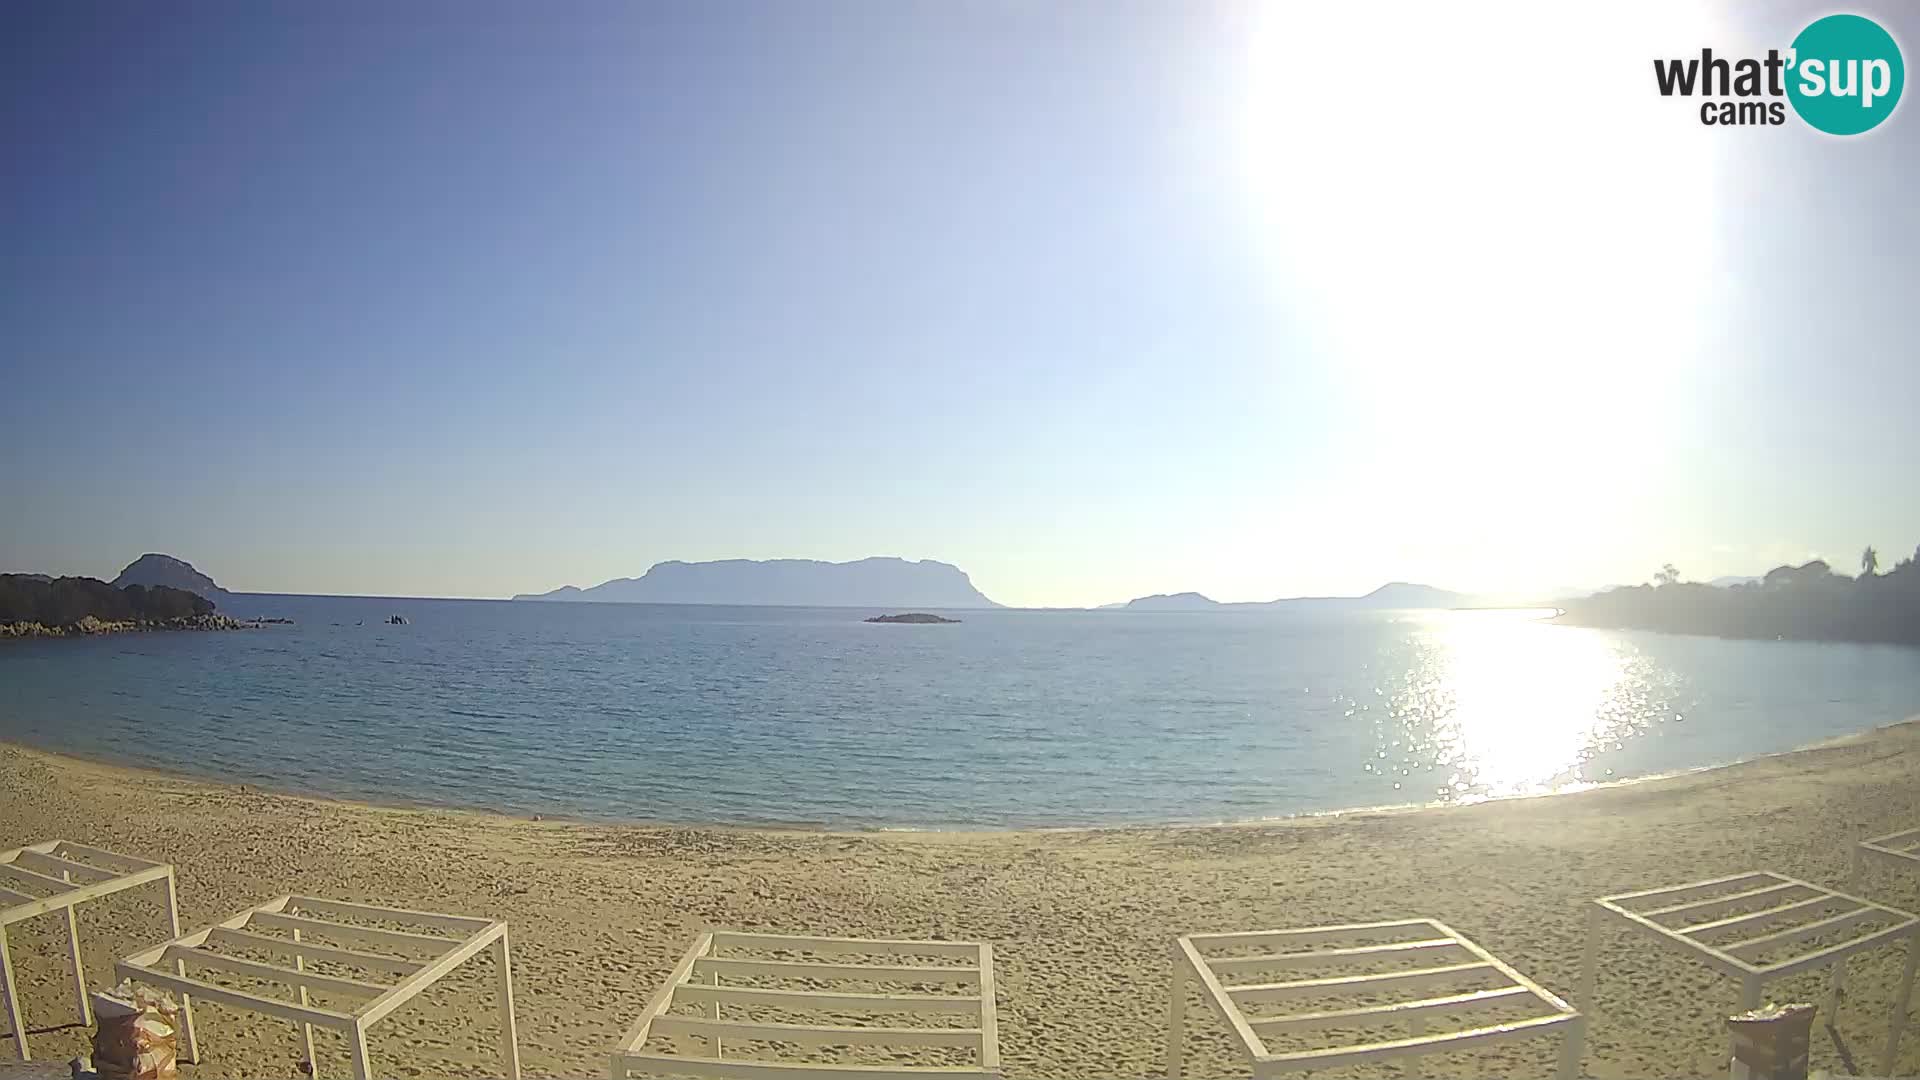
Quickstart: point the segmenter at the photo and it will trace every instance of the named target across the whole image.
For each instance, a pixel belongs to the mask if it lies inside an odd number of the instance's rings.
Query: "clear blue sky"
[[[141,551],[170,551],[243,590],[495,596],[638,574],[657,559],[895,555],[954,561],[1003,603],[1068,606],[1190,588],[1230,600],[1366,590],[1391,577],[1489,591],[1642,580],[1669,558],[1700,579],[1822,553],[1847,568],[1869,542],[1891,560],[1920,543],[1919,101],[1867,137],[1837,141],[1802,127],[1715,130],[1652,89],[1652,57],[1782,46],[1823,6],[1542,5],[1381,15],[1275,4],[809,3],[19,4],[0,21],[0,568],[109,576]],[[1854,8],[1881,17],[1919,61],[1920,17],[1887,3]]]

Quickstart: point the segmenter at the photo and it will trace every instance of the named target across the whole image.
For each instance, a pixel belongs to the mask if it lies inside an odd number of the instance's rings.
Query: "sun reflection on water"
[[[1566,790],[1608,778],[1604,769],[1591,776],[1590,759],[1661,722],[1673,711],[1667,677],[1618,636],[1549,624],[1544,611],[1453,612],[1409,620],[1403,646],[1412,653],[1397,667],[1400,685],[1376,687],[1374,701],[1355,704],[1347,714],[1372,719],[1376,745],[1367,769],[1390,780],[1397,798],[1471,801],[1486,797]]]

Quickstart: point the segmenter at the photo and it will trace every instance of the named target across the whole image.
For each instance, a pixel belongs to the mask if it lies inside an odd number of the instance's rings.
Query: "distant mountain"
[[[1217,602],[1196,591],[1140,597],[1121,605],[1107,605],[1128,610],[1163,611],[1232,610],[1258,610],[1292,608],[1372,609],[1376,610],[1453,608],[1473,605],[1475,599],[1467,595],[1422,584],[1391,582],[1363,596],[1353,597],[1310,597],[1286,598],[1264,602]]]
[[[1428,585],[1393,581],[1356,600],[1359,606],[1390,609],[1418,609],[1453,608],[1467,605],[1471,599],[1466,595]]]
[[[1197,592],[1184,592],[1175,594],[1158,594],[1134,599],[1120,606],[1127,610],[1170,611],[1209,610],[1219,608],[1221,604]]]
[[[1546,599],[1556,604],[1564,602],[1590,599],[1608,594],[1617,590],[1634,588],[1638,586],[1611,584],[1598,587],[1576,588],[1568,587],[1546,593]],[[1733,588],[1761,584],[1762,578],[1756,576],[1728,575],[1714,578],[1704,584],[1717,588]]]
[[[200,572],[188,562],[163,554],[150,553],[144,554],[124,568],[111,584],[115,589],[137,584],[151,588],[158,586],[178,589],[196,594],[216,604],[230,595],[210,577]]]
[[[877,557],[842,563],[794,559],[693,562],[671,561],[654,564],[643,577],[617,579],[586,589],[567,586],[547,593],[517,595],[514,600],[778,606],[840,606],[894,608],[979,608],[1000,606],[979,592],[960,568],[932,560],[911,561],[893,557]]]

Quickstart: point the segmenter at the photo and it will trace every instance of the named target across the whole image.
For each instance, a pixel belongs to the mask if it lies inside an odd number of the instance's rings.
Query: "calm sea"
[[[368,800],[596,818],[871,827],[1007,826],[1219,821],[1534,792],[1710,765],[1808,744],[1920,714],[1920,649],[1726,640],[1557,627],[1535,612],[1290,614],[983,611],[958,613],[959,626],[866,625],[856,610],[250,596],[225,606],[232,614],[293,617],[295,625],[224,634],[147,634],[0,646],[0,739],[226,780]]]

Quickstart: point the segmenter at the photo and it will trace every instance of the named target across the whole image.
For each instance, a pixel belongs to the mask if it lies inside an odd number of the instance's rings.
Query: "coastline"
[[[1008,1078],[1159,1075],[1167,989],[1166,946],[1177,933],[1433,916],[1458,927],[1554,991],[1576,990],[1587,897],[1763,868],[1842,888],[1850,838],[1920,824],[1920,719],[1742,763],[1562,794],[1437,807],[1350,811],[1274,822],[998,831],[863,832],[536,821],[476,811],[396,808],[276,793],[0,744],[0,846],[60,837],[176,863],[185,927],[191,930],[273,894],[299,892],[507,919],[514,929],[521,1053],[529,1076],[599,1075],[606,1052],[694,934],[706,927],[993,941],[999,961],[1003,1049]],[[1586,1076],[1712,1076],[1724,1071],[1724,1018],[1737,1005],[1737,987],[1683,959],[1614,933],[1603,938],[1604,979],[1588,1040]],[[395,1075],[492,1074],[491,1008],[485,971],[376,1028],[373,1053]],[[14,926],[14,950],[37,1053],[56,1061],[84,1049],[85,1031],[65,1024],[72,1004],[58,919]],[[289,1024],[210,1006],[201,1028],[207,1061],[188,1076],[295,1075],[299,1038]],[[159,939],[151,897],[82,909],[83,940],[92,981],[105,986],[113,960]],[[1855,961],[1843,1027],[1854,1055],[1877,1053],[1902,955],[1884,948]],[[1551,1040],[1437,1060],[1430,1076],[1550,1075]],[[1187,1046],[1197,1075],[1239,1075],[1218,1024],[1202,1018]],[[1920,883],[1882,874],[1860,892],[1896,907],[1920,909]],[[1825,982],[1818,974],[1784,982],[1778,994],[1819,1001]],[[345,1071],[343,1045],[322,1039],[321,1072]],[[1843,1067],[1825,1037],[1815,1038],[1814,1068]],[[1920,1038],[1908,1038],[1900,1072],[1920,1073]]]
[[[214,613],[162,620],[101,620],[89,615],[72,624],[50,625],[29,621],[0,622],[0,640],[27,640],[47,638],[94,637],[108,634],[230,631],[260,628],[264,621],[238,619],[222,614]]]
[[[1606,781],[1580,783],[1548,790],[1458,800],[1375,804],[1226,820],[1172,820],[1048,825],[894,824],[855,826],[774,821],[696,821],[580,815],[561,812],[515,812],[503,809],[382,797],[351,797],[239,777],[221,777],[159,764],[45,748],[0,736],[0,754],[11,752],[42,757],[71,768],[124,773],[129,780],[143,776],[264,794],[338,808],[440,814],[507,821],[641,829],[692,829],[731,832],[836,836],[1053,834],[1120,831],[1278,827],[1327,819],[1451,810],[1496,803],[1523,802],[1668,781],[1737,769],[1750,764],[1844,745],[1908,726],[1920,729],[1920,714],[1900,720],[1770,753]]]

